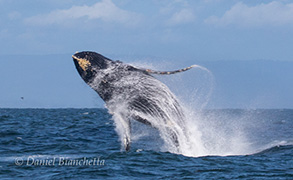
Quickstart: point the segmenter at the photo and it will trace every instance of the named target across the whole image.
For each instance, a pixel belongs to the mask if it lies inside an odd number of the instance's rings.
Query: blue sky
[[[293,41],[293,1],[248,1],[218,0],[202,0],[194,1],[174,0],[162,1],[106,0],[101,1],[93,0],[66,0],[62,1],[56,0],[46,1],[28,0],[24,1],[12,0],[0,0],[1,9],[0,48],[0,54],[48,54],[71,53],[77,50],[90,49],[109,54],[148,55],[167,57],[184,57],[189,59],[204,60],[252,60],[259,59],[282,60],[291,60],[292,54],[291,45]]]
[[[174,0],[149,1],[137,0],[78,0],[54,0],[46,1],[28,0],[24,1],[14,0],[0,0],[1,13],[0,18],[0,49],[1,83],[5,85],[0,88],[2,107],[92,107],[101,106],[102,102],[93,102],[96,97],[90,89],[82,84],[81,80],[77,76],[70,58],[64,60],[76,51],[91,50],[127,61],[127,57],[133,60],[149,59],[162,60],[183,66],[200,62],[227,61],[256,61],[261,60],[278,62],[272,67],[283,66],[284,62],[293,62],[293,53],[292,49],[293,39],[293,2],[287,0],[271,1],[201,0],[196,1]],[[23,96],[18,89],[16,79],[20,82],[28,82],[31,86],[22,85],[25,96],[33,98],[36,94],[35,100],[23,105],[19,104],[12,97]],[[42,66],[39,76],[49,76],[49,86],[38,81],[37,85],[25,78],[31,79],[34,75],[28,75],[30,67],[39,70]],[[283,84],[278,85],[290,90],[284,91],[280,89],[273,94],[286,96],[291,94],[292,86],[290,68],[287,73]],[[275,107],[293,108],[293,104],[284,101],[289,98],[283,98],[280,104],[276,104]],[[72,85],[76,85],[76,91],[89,95],[80,97],[73,101],[78,93],[68,93]],[[223,102],[234,100],[228,97],[213,107],[234,107],[235,103],[225,106]],[[57,71],[51,77],[47,66],[56,67]],[[62,83],[61,78],[65,74],[67,86],[60,89]],[[5,68],[7,64],[13,68],[15,63],[19,65],[18,71]],[[254,92],[247,97],[254,99],[260,94]],[[41,94],[48,89],[52,91],[49,95]],[[216,73],[222,71],[209,64]],[[262,103],[261,107],[273,107]],[[39,96],[49,98],[42,101]],[[246,107],[244,101],[239,107]],[[30,60],[30,65],[22,59]],[[40,89],[32,92],[32,84],[35,89]],[[242,73],[238,78],[245,78]],[[61,95],[54,99],[57,93]],[[278,74],[277,69],[272,71]],[[66,66],[63,70],[60,66]],[[271,81],[264,78],[263,81]],[[279,78],[275,82],[280,83]],[[223,82],[218,80],[217,84]],[[292,63],[287,64],[292,67]]]

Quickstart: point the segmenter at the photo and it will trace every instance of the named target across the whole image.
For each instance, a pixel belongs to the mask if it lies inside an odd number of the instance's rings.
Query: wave
[[[7,120],[11,118],[13,116],[7,115],[1,115],[0,117],[0,121],[5,120]]]
[[[291,142],[283,141],[279,141],[281,142],[275,142],[264,147],[262,148],[264,149],[259,149],[256,153],[250,154],[253,155],[268,155],[280,153],[284,154],[283,153],[287,154],[292,155],[293,149],[293,143]]]

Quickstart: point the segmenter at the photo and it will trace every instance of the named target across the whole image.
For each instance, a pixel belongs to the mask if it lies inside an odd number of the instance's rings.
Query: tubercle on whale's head
[[[94,77],[97,72],[102,70],[107,69],[109,62],[113,61],[95,52],[88,51],[84,51],[82,52],[77,52],[73,55],[72,56],[74,62],[77,70],[82,78],[86,83],[90,82]]]

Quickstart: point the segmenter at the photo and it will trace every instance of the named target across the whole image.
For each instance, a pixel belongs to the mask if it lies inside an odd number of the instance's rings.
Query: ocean
[[[197,125],[198,137],[193,138],[200,139],[205,151],[197,156],[171,153],[165,150],[164,142],[157,131],[140,123],[133,122],[132,130],[134,135],[131,149],[128,153],[123,150],[120,140],[115,129],[115,122],[106,109],[0,109],[0,179],[293,179],[293,110],[287,109],[257,109],[253,110],[233,109],[204,110],[196,112],[198,116],[195,120]]]

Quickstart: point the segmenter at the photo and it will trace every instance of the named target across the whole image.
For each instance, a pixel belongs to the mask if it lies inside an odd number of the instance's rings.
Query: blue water
[[[140,178],[147,179],[251,179],[293,179],[293,110],[208,110],[200,112],[203,119],[199,124],[204,144],[209,147],[211,151],[215,149],[214,155],[209,155],[197,157],[189,157],[179,154],[166,153],[160,148],[163,142],[156,131],[139,123],[134,124],[133,130],[138,134],[146,131],[150,133],[133,140],[131,152],[124,152],[121,148],[121,144],[117,135],[114,122],[106,109],[0,109],[0,179],[106,179],[136,179]],[[234,131],[241,132],[241,137],[245,137],[245,143],[235,140],[231,143],[226,143]],[[219,153],[221,149],[233,151],[237,149],[236,152]],[[218,143],[214,148],[212,142],[218,137]],[[214,137],[212,141],[205,137]],[[238,147],[229,148],[229,144]],[[246,149],[241,152],[241,148]]]

